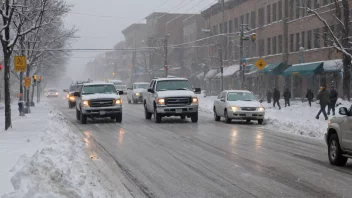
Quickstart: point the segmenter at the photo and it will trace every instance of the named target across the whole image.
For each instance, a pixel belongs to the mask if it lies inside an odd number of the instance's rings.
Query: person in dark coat
[[[327,119],[328,121],[328,116],[327,116],[325,108],[326,108],[326,107],[330,102],[330,95],[328,91],[326,90],[326,86],[322,86],[320,91],[317,97],[317,98],[320,102],[320,107],[321,107],[319,112],[318,113],[316,117],[316,119],[319,119],[320,114],[323,113],[326,121]]]
[[[280,96],[280,91],[278,89],[274,88],[273,97],[273,102],[274,100],[273,106],[275,107],[276,102],[279,108],[279,111],[281,109],[280,102],[279,104]]]
[[[312,89],[308,89],[307,92],[306,97],[309,103],[310,108],[311,106],[312,101],[314,98],[314,93],[310,90]]]
[[[334,87],[335,86],[332,86],[330,91],[329,96],[330,102],[328,108],[328,115],[330,115],[330,114],[331,109],[334,117],[335,115],[335,108],[338,97],[338,94]]]
[[[283,97],[284,95],[285,103],[285,107],[287,107],[287,105],[290,106],[290,102],[291,94],[289,90],[290,89],[285,89],[284,93]]]
[[[269,89],[266,94],[267,98],[267,102],[270,103],[271,103],[272,97],[272,93]]]

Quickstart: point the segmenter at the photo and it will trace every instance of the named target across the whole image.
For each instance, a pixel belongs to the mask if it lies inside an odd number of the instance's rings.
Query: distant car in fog
[[[107,82],[114,84],[115,87],[118,92],[121,91],[123,91],[124,94],[128,93],[127,92],[127,86],[120,80],[110,80]]]
[[[51,88],[49,90],[48,88],[45,94],[46,97],[58,97],[59,95],[59,93],[57,89]]]
[[[146,92],[149,87],[150,83],[144,82],[137,82],[133,84],[132,87],[128,88],[127,93],[127,97],[128,103],[134,102],[132,103],[137,104],[139,102],[143,102],[143,93]]]

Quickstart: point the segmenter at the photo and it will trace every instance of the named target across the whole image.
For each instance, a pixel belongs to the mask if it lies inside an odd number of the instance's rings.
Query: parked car
[[[252,120],[257,120],[259,124],[263,124],[265,113],[265,109],[261,103],[263,101],[258,101],[257,97],[253,93],[249,91],[237,90],[228,90],[220,93],[216,100],[214,102],[213,109],[215,121],[220,121],[221,117],[224,117],[226,122],[229,123],[234,119],[241,120],[245,120],[249,123]]]
[[[56,99],[59,95],[59,93],[57,89],[51,88],[46,90],[48,91],[45,93],[46,98],[47,97],[56,97]]]
[[[115,87],[117,91],[123,91],[123,94],[126,94],[127,92],[127,86],[120,80],[110,80],[107,82],[114,84]]]
[[[335,116],[328,121],[328,125],[327,132],[325,135],[325,140],[328,146],[328,154],[329,160],[332,165],[340,166],[344,166],[347,162],[348,158],[352,158],[352,106],[348,109],[342,106],[339,110],[339,114],[342,116]]]
[[[158,123],[162,122],[162,117],[179,116],[184,120],[187,116],[194,123],[198,122],[198,99],[196,95],[202,91],[198,88],[194,89],[193,88],[187,78],[162,78],[158,79],[153,79],[147,91],[143,96],[145,115],[145,119],[150,119],[154,113],[155,122]]]
[[[134,102],[132,103],[136,104],[140,102],[143,102],[143,93],[147,92],[147,90],[149,86],[150,83],[142,82],[136,82],[138,83],[134,83],[131,88],[128,88],[127,93],[127,97],[128,103]]]
[[[122,122],[122,100],[120,96],[123,91],[117,92],[113,84],[111,83],[84,83],[79,91],[74,93],[74,95],[76,98],[76,116],[77,120],[80,120],[82,124],[87,124],[87,118],[110,117],[113,121],[114,119],[118,122]]]

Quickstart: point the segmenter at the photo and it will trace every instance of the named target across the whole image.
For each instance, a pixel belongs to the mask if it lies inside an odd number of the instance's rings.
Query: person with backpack
[[[330,115],[330,114],[331,109],[334,117],[335,115],[335,108],[338,97],[338,94],[334,87],[335,86],[332,86],[330,91],[329,96],[330,102],[328,108],[328,113],[326,114]]]
[[[280,96],[280,91],[278,89],[274,88],[273,97],[273,102],[274,100],[273,106],[274,108],[276,103],[277,104],[279,108],[279,111],[281,109],[280,102],[279,104]]]
[[[324,84],[321,88],[321,89],[317,97],[317,98],[320,102],[320,110],[317,115],[316,118],[317,119],[319,119],[320,114],[323,113],[323,114],[325,118],[325,120],[328,120],[328,115],[327,117],[326,111],[325,109],[328,104],[329,106],[330,100],[330,95],[328,91],[327,92],[326,87]]]
[[[311,89],[308,89],[307,92],[306,97],[309,103],[310,108],[311,106],[311,104],[314,98],[314,94]]]
[[[288,88],[286,88],[284,92],[284,96],[283,94],[285,101],[285,107],[290,106],[290,102],[291,94]]]

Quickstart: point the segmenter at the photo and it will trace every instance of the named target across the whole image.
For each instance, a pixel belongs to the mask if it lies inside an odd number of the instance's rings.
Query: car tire
[[[224,111],[225,121],[227,123],[231,123],[232,119],[231,120],[228,116],[227,110]]]
[[[258,120],[258,124],[263,124],[264,120],[263,119],[259,119],[261,120]]]
[[[151,114],[147,109],[146,104],[144,106],[145,115],[145,119],[150,120],[152,116],[152,112]]]
[[[128,99],[128,104],[131,104],[131,100]]]
[[[329,139],[328,144],[328,152],[329,160],[332,165],[339,166],[344,166],[347,162],[348,158],[344,157],[343,158],[343,153],[339,143],[339,140],[337,134],[332,134]]]
[[[77,107],[76,109],[76,119],[80,121],[80,111],[78,111]]]
[[[180,116],[181,120],[185,120],[186,118],[186,116],[184,115],[182,115]]]
[[[116,115],[116,122],[121,123],[122,121],[122,113],[120,113]]]
[[[250,123],[252,121],[250,119],[246,119],[246,123]]]
[[[215,107],[214,106],[213,112],[214,110],[214,120],[216,121],[220,121],[221,119],[221,117],[217,115]]]
[[[80,111],[80,118],[81,124],[87,124],[87,116],[85,115]]]
[[[197,113],[193,115],[192,114],[191,119],[192,123],[197,123],[198,121],[198,113]]]
[[[157,110],[158,109],[154,108],[154,115],[155,123],[161,123],[162,117],[158,112],[157,114]]]

